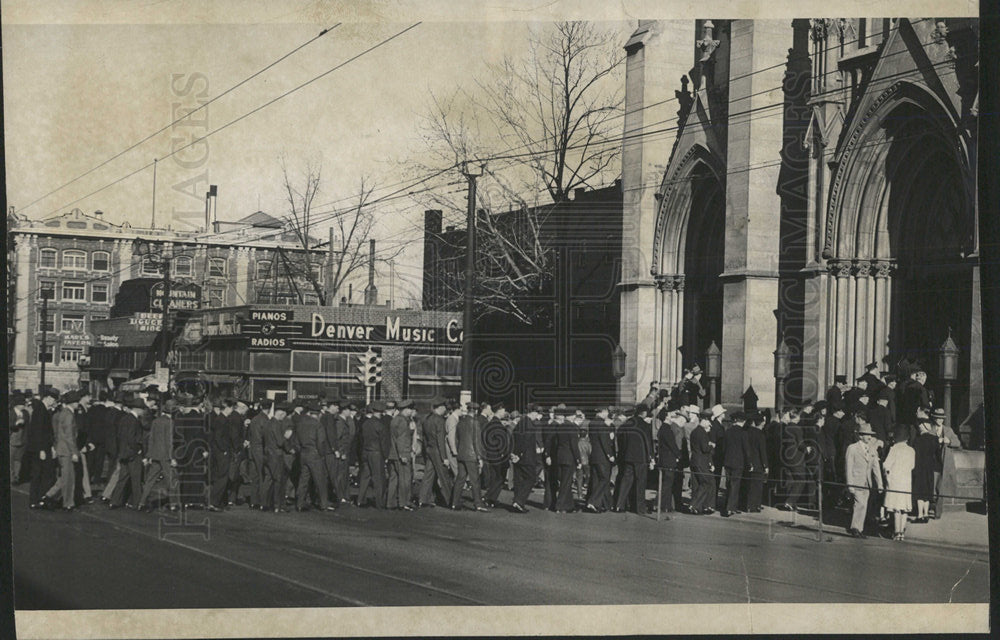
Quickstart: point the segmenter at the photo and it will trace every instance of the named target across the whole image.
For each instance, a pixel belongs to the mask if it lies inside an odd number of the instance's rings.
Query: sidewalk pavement
[[[980,512],[968,511],[965,504],[946,507],[941,518],[921,524],[909,522],[905,532],[906,542],[914,542],[932,545],[947,546],[989,552],[989,541],[988,520],[984,509]],[[755,521],[762,523],[777,522],[792,523],[815,530],[819,527],[815,510],[804,510],[800,512],[790,512],[771,507],[763,506],[761,513],[744,513],[733,517],[740,520]],[[830,523],[824,520],[824,531],[834,535],[845,534],[845,528]]]

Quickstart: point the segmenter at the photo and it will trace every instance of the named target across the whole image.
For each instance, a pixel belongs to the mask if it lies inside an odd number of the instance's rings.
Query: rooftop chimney
[[[369,272],[368,285],[365,290],[365,299],[364,301],[365,305],[371,305],[373,306],[377,304],[377,289],[374,283],[375,275],[375,240],[371,238],[370,243]]]
[[[440,234],[442,226],[442,210],[425,210],[425,232],[436,234]]]

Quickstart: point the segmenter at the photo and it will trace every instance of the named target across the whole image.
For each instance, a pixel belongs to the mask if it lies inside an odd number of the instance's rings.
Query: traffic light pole
[[[467,222],[466,257],[466,273],[464,297],[462,359],[462,386],[460,402],[465,403],[471,402],[474,379],[474,372],[472,358],[472,337],[475,277],[476,229],[476,206],[477,180],[482,174],[483,165],[478,173],[469,172],[469,164],[465,163],[463,167],[463,174],[468,181]]]

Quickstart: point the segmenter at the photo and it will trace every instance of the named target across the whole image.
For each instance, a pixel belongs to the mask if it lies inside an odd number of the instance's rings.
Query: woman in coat
[[[915,463],[915,450],[906,443],[910,432],[905,426],[899,426],[894,433],[895,444],[891,447],[883,464],[883,470],[886,476],[887,488],[884,504],[885,511],[893,513],[894,523],[894,540],[903,541],[907,521],[907,517],[912,507],[912,480]]]
[[[941,463],[939,441],[929,422],[924,421],[919,424],[919,433],[914,440],[913,447],[915,454],[915,464],[912,476],[912,491],[917,507],[917,516],[914,522],[919,523],[926,523],[929,518],[929,509],[930,503],[934,498],[934,473],[941,470]]]

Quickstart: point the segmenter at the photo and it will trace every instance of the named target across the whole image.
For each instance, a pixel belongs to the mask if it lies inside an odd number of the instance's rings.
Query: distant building
[[[620,273],[622,221],[622,193],[620,180],[610,186],[593,190],[577,189],[572,200],[531,210],[542,223],[539,239],[554,250],[552,272],[539,295],[516,300],[534,318],[530,326],[499,312],[487,313],[475,322],[472,347],[476,376],[473,399],[502,400],[520,409],[528,402],[554,403],[562,402],[591,406],[615,400],[616,383],[611,366],[619,329],[619,298],[616,287]],[[462,311],[464,286],[466,229],[442,226],[441,211],[432,210],[425,213],[423,309]],[[494,215],[517,216],[515,211]]]
[[[94,343],[91,322],[110,319],[116,295],[124,282],[135,280],[153,282],[164,279],[156,256],[165,253],[171,256],[171,283],[177,290],[195,284],[200,290],[199,307],[209,308],[248,304],[318,304],[318,296],[305,275],[305,253],[296,233],[278,220],[260,211],[234,223],[219,223],[214,232],[184,232],[116,225],[103,220],[101,212],[86,214],[76,209],[59,217],[38,221],[8,217],[8,329],[10,385],[14,388],[36,388],[40,381],[40,358],[46,359],[46,383],[64,389],[79,384],[79,364]],[[309,262],[320,284],[327,282],[328,255],[325,249],[314,249]],[[40,352],[43,323],[41,299],[48,295],[48,315],[44,322],[47,335],[45,354]],[[137,256],[136,239],[146,240],[153,255]]]

